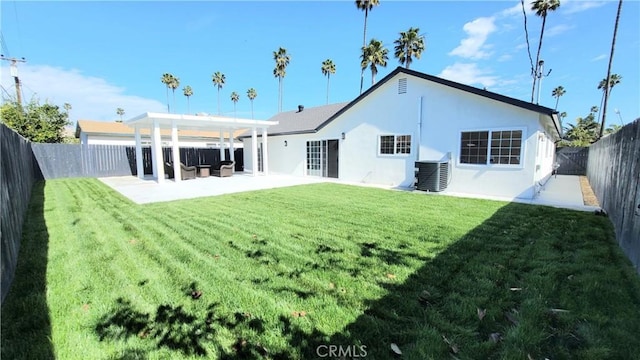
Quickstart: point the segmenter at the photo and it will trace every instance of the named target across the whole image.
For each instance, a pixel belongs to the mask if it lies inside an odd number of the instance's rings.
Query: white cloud
[[[468,37],[460,41],[460,45],[451,51],[448,55],[456,55],[464,58],[479,59],[490,57],[491,53],[487,51],[488,47],[485,43],[490,34],[496,31],[496,27],[494,23],[495,18],[491,17],[481,17],[467,23],[463,26],[463,30],[467,33]]]
[[[491,76],[489,72],[481,69],[474,63],[454,63],[453,65],[449,65],[439,74],[437,76],[453,81],[469,85],[478,84],[484,87],[491,87],[499,83],[499,78],[495,76]]]
[[[513,17],[517,16],[522,17],[522,6],[521,2],[517,2],[517,4],[498,13],[497,15],[501,17]],[[525,9],[527,16],[531,15],[534,13],[531,9],[530,2],[525,1]]]
[[[549,29],[545,31],[545,36],[550,37],[556,36],[565,32],[575,27],[573,26],[572,26],[564,24],[560,24],[549,28]]]
[[[601,54],[591,59],[592,62],[598,61],[602,60],[607,59],[607,54]]]
[[[572,14],[600,7],[606,4],[608,1],[588,1],[566,0],[561,3],[560,9],[566,14]]]
[[[62,107],[64,103],[70,103],[72,107],[70,114],[73,122],[79,119],[85,119],[107,121],[118,119],[116,112],[117,107],[123,108],[126,113],[125,118],[136,116],[145,112],[161,112],[165,110],[165,105],[156,100],[125,94],[125,88],[108,83],[105,79],[86,75],[75,69],[66,69],[44,65],[38,65],[20,64],[19,73],[25,102],[34,97],[39,99],[41,103],[48,102]],[[10,77],[9,68],[3,66],[1,70],[1,82],[4,89],[13,97],[15,93],[14,80]],[[2,95],[5,99],[8,95],[3,91]]]

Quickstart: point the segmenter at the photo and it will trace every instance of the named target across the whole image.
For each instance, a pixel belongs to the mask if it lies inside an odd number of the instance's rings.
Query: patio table
[[[199,173],[199,177],[209,177],[210,175],[210,165],[199,165],[198,167]]]

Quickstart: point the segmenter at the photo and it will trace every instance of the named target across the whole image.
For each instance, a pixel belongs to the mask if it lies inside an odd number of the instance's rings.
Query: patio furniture
[[[213,169],[212,174],[213,176],[224,177],[232,176],[234,171],[235,161],[221,161],[218,169]]]
[[[180,162],[181,172],[181,180],[193,179],[197,178],[196,177],[197,169],[195,166],[187,166]],[[173,164],[165,161],[165,172],[170,179],[175,177],[175,174]]]
[[[209,165],[200,165],[198,166],[197,166],[199,170],[199,177],[209,177],[210,175],[210,170],[211,166]]]

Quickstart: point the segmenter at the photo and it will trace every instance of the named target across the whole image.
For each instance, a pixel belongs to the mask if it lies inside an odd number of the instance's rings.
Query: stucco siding
[[[434,161],[450,161],[450,183],[445,191],[450,192],[497,196],[509,198],[533,198],[542,182],[551,174],[555,147],[549,128],[543,127],[545,117],[537,112],[447,86],[424,79],[400,73],[359,101],[315,133],[307,134],[274,136],[269,138],[270,170],[274,172],[303,176],[306,172],[306,141],[339,139],[339,179],[343,181],[405,187],[413,186],[415,179],[415,160]],[[522,139],[518,164],[490,164],[476,165],[460,163],[461,135],[462,131],[521,131]],[[380,137],[384,135],[411,135],[411,154],[380,154]],[[245,151],[245,164],[250,164],[251,151]],[[406,89],[399,86],[399,79],[406,79]],[[250,138],[245,140],[245,148],[250,147]]]

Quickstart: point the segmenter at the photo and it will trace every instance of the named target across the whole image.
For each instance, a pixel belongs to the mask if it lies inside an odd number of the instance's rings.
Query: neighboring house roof
[[[441,78],[401,67],[397,68],[351,102],[335,104],[306,109],[301,112],[295,111],[280,113],[268,120],[279,121],[279,125],[270,128],[269,135],[279,135],[292,134],[313,133],[318,131],[352,107],[398,74],[402,73],[416,77],[501,102],[549,116],[560,138],[562,135],[561,127],[556,110],[524,101]],[[248,137],[247,132],[238,137],[241,138]],[[321,116],[326,116],[322,121]]]
[[[76,128],[75,135],[78,138],[81,132],[93,135],[104,135],[135,136],[134,128],[119,122],[110,122],[86,120],[78,120]],[[220,135],[219,131],[182,130],[181,130],[179,128],[178,133],[178,137],[199,138],[204,138],[219,139]],[[161,129],[161,136],[171,136],[171,129]],[[144,128],[139,132],[144,136],[150,136],[150,129]],[[245,129],[235,130],[233,134],[234,138],[245,132]],[[228,136],[227,132],[224,136]]]

